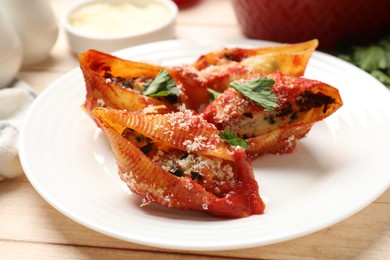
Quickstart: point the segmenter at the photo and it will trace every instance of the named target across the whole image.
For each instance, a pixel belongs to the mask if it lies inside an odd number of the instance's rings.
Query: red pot
[[[232,2],[239,24],[243,32],[247,37],[272,41],[291,43],[309,40],[315,38],[319,39],[320,44],[319,49],[331,49],[341,42],[346,40],[350,41],[355,39],[354,43],[361,44],[376,40],[385,35],[390,33],[390,0],[376,0],[372,1],[366,0],[233,0]]]

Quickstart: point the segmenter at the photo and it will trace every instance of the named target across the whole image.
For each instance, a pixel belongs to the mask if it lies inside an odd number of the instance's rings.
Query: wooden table
[[[355,215],[335,225],[310,235],[287,242],[255,248],[231,251],[201,252],[177,251],[154,248],[126,242],[109,237],[91,230],[64,216],[48,204],[33,188],[25,176],[0,182],[0,259],[366,259],[390,259],[390,188],[373,203]],[[244,38],[239,29],[229,0],[203,0],[191,8],[180,11],[177,23],[177,39],[201,38],[235,39]],[[55,80],[68,71],[78,66],[77,60],[70,53],[62,30],[56,44],[52,50],[50,59],[40,64],[23,68],[19,74],[19,78],[27,82],[39,93]],[[65,0],[54,0],[50,2],[59,16],[66,4],[70,2]]]

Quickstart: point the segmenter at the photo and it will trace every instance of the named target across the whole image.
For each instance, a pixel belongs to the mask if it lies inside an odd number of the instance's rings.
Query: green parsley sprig
[[[354,46],[347,52],[339,54],[338,57],[347,61],[357,66],[366,71],[376,78],[384,84],[390,85],[390,34],[379,41],[375,43],[371,44],[367,46]]]
[[[274,86],[275,82],[273,79],[265,77],[259,77],[245,82],[235,81],[230,83],[230,86],[242,94],[255,102],[261,106],[266,110],[271,111],[279,107],[276,101],[278,99],[275,95],[270,89]]]
[[[177,95],[179,93],[179,89],[176,86],[176,82],[169,74],[167,70],[163,69],[158,74],[155,79],[145,84],[145,88],[144,95],[148,96],[157,97],[161,97],[173,95]]]
[[[221,93],[214,90],[210,88],[207,88],[207,90],[211,95],[211,97],[209,101],[211,102],[218,98]]]
[[[228,143],[233,146],[238,146],[244,149],[248,149],[250,146],[250,145],[246,140],[239,138],[234,135],[234,133],[229,130],[225,130],[220,132],[219,131],[219,136],[220,136],[222,140]]]

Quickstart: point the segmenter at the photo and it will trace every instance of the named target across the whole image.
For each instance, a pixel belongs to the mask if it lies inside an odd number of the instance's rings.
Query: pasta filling
[[[166,147],[158,144],[158,143],[130,128],[125,128],[122,133],[122,136],[131,142],[136,146],[156,164],[168,172],[180,178],[189,178],[199,184],[209,192],[210,192],[217,196],[222,197],[226,195],[230,188],[230,183],[236,178],[234,171],[233,164],[230,162],[219,158],[206,156],[179,150],[174,148]]]

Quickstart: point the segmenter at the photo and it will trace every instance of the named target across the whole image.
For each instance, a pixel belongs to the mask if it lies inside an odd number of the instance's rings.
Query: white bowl
[[[69,46],[72,52],[77,55],[90,49],[94,49],[105,52],[111,52],[140,44],[156,41],[171,39],[175,37],[175,23],[178,12],[178,8],[176,4],[169,0],[82,0],[74,3],[64,12],[61,22],[66,34]],[[82,17],[78,16],[77,21],[82,22],[88,27],[76,25],[74,21],[74,17],[81,8],[89,8],[102,9],[102,6],[96,5],[111,5],[99,15],[91,15],[91,9],[87,12],[83,11]],[[147,6],[151,7],[151,5],[155,6],[153,16],[149,11],[148,21],[135,24],[144,17],[139,15],[146,10]],[[124,12],[132,8],[133,15]],[[141,8],[134,13],[133,7]],[[98,21],[91,19],[90,18],[100,17]],[[109,12],[115,7],[115,13]],[[165,11],[163,15],[157,11]],[[125,18],[125,20],[120,20],[120,17]],[[122,4],[121,9],[117,6]]]

